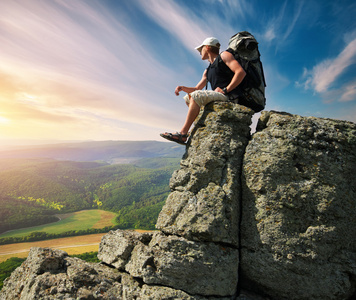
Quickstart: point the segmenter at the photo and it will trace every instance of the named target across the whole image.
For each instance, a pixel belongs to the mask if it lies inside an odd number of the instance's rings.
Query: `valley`
[[[0,151],[0,264],[0,289],[2,282],[27,255],[31,247],[47,247],[64,250],[70,255],[77,255],[88,253],[93,256],[98,250],[101,237],[110,230],[117,229],[154,230],[157,218],[169,193],[169,180],[175,170],[179,168],[179,162],[186,148],[170,143],[147,141],[140,142],[116,141],[105,141],[17,147]]]

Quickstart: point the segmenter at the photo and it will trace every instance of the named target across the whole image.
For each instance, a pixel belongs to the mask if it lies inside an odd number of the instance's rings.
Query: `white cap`
[[[201,45],[195,48],[197,50],[200,52],[201,52],[202,48],[206,45],[215,47],[220,48],[220,44],[218,40],[217,39],[213,37],[208,37],[210,38],[206,38]]]

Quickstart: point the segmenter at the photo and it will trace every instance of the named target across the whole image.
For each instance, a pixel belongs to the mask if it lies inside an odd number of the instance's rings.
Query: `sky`
[[[183,124],[187,110],[182,94],[177,97],[173,92],[177,85],[196,86],[209,62],[202,61],[198,51],[194,49],[207,37],[218,37],[223,50],[227,49],[229,38],[237,32],[246,30],[252,33],[258,41],[267,84],[266,90],[267,110],[285,111],[294,114],[337,119],[356,122],[356,2],[343,0],[280,0],[75,0],[0,0],[0,144],[30,144],[60,141],[107,140],[162,140],[158,133],[179,131]],[[255,114],[254,125],[260,114]]]

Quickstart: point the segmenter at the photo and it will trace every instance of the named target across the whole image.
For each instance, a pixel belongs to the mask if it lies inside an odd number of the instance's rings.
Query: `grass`
[[[100,241],[102,237],[106,233],[99,233],[101,234],[96,234],[81,236],[62,238],[50,240],[33,242],[3,245],[0,246],[0,262],[6,261],[8,259],[12,257],[16,257],[23,258],[27,257],[31,247],[48,247],[54,249],[60,249],[67,252],[69,255],[85,253],[85,252],[98,251]]]
[[[0,238],[9,237],[21,237],[29,235],[32,232],[39,231],[46,232],[50,234],[59,234],[67,231],[76,230],[85,230],[91,228],[103,228],[109,226],[116,225],[115,220],[116,214],[111,212],[100,210],[86,210],[68,214],[56,215],[62,219],[57,222],[49,224],[11,231],[1,234]]]
[[[117,215],[116,213],[100,210],[98,210],[100,214],[100,220],[96,223],[94,224],[92,228],[103,228],[107,226],[117,225],[116,221],[115,219]]]

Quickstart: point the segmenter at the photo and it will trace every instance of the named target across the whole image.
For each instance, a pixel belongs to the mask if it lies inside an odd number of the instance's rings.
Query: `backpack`
[[[266,85],[262,63],[260,59],[260,53],[258,49],[258,43],[252,34],[246,31],[243,31],[236,34],[230,38],[227,51],[233,54],[235,58],[240,64],[247,74],[239,86],[243,96],[246,101],[246,106],[252,108],[255,112],[259,112],[265,108],[266,101],[265,96],[265,89]]]

